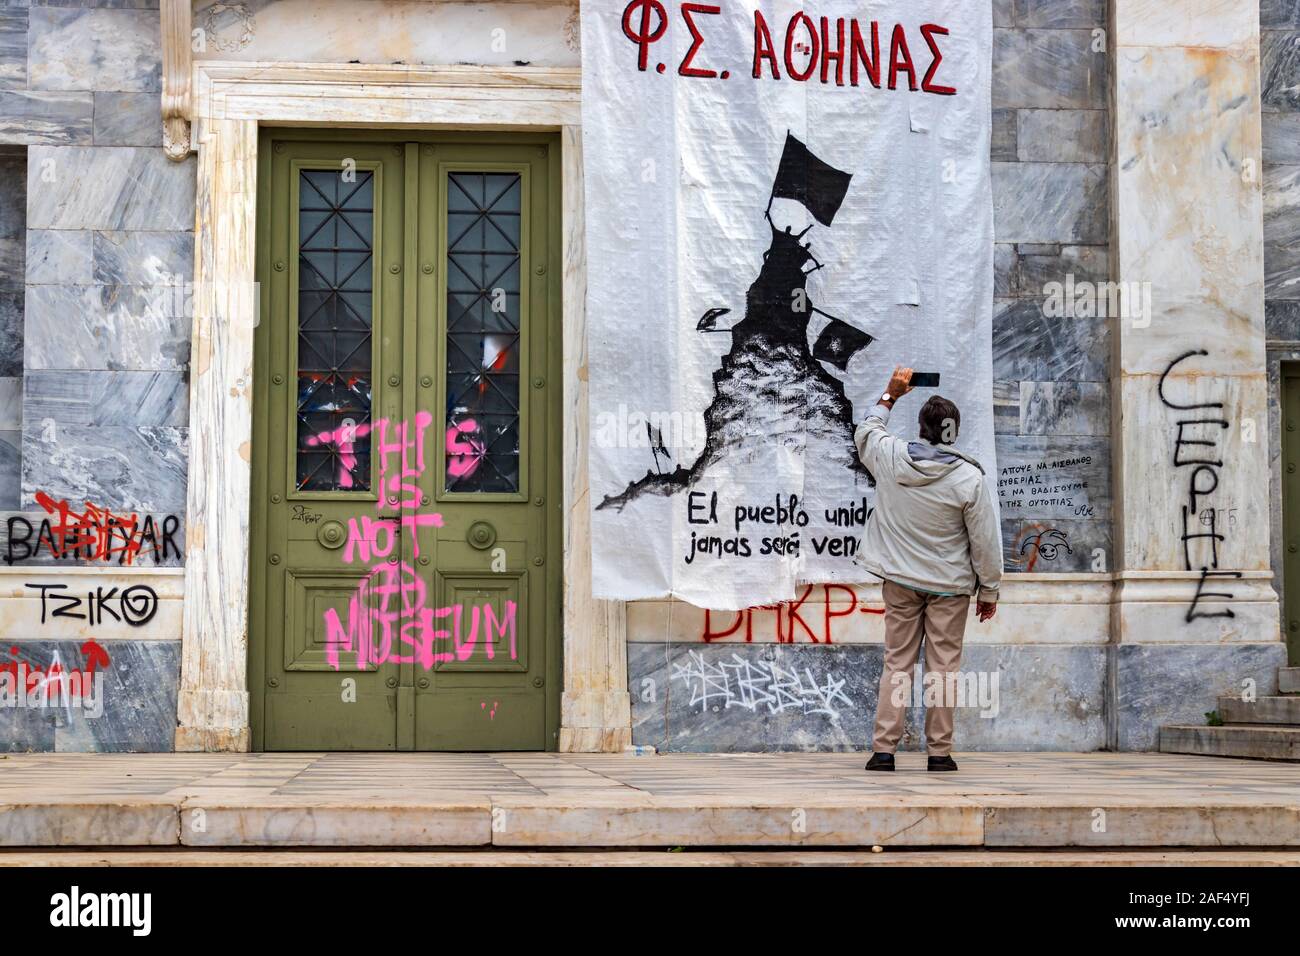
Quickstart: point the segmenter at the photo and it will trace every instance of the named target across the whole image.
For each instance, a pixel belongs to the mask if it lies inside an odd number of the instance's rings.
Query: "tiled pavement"
[[[31,754],[0,756],[0,846],[377,847],[840,847],[1189,847],[1300,848],[1300,765],[1161,754],[959,754],[962,770],[955,774],[926,774],[923,755],[904,754],[894,775],[865,774],[859,754],[741,754],[632,756],[619,754]]]

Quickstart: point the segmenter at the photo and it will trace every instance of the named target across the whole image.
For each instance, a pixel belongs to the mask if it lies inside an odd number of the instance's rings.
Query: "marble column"
[[[1112,382],[1117,584],[1112,624],[1110,745],[1127,750],[1154,749],[1160,723],[1203,722],[1217,695],[1239,693],[1249,677],[1263,695],[1276,685],[1276,669],[1285,659],[1269,562],[1269,490],[1262,214],[1258,0],[1113,0],[1114,116],[1112,252],[1118,314],[1112,313],[1115,362]]]
[[[567,752],[619,751],[631,744],[631,713],[627,682],[626,611],[623,603],[595,600],[592,596],[591,553],[591,524],[588,477],[589,414],[586,338],[586,269],[581,129],[577,126],[565,126],[562,130],[564,270],[563,319],[565,432],[564,436],[565,534],[564,557],[564,685],[559,750]]]
[[[246,683],[253,341],[258,307],[254,272],[257,164],[257,125],[255,121],[202,119],[197,128],[199,165],[196,224],[194,311],[191,355],[190,458],[187,498],[185,589],[181,673],[175,746],[178,751],[246,751],[249,746],[248,692]]]

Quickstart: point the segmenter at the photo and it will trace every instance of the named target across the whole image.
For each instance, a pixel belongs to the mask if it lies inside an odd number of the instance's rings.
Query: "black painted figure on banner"
[[[598,508],[621,508],[643,494],[670,495],[695,483],[705,471],[755,435],[769,436],[770,444],[805,447],[812,439],[841,451],[845,468],[872,483],[855,450],[853,410],[842,383],[823,368],[822,361],[846,371],[851,358],[873,341],[871,336],[813,307],[807,295],[807,276],[822,268],[805,239],[812,225],[798,233],[777,227],[771,217],[772,200],[783,198],[801,202],[819,223],[829,227],[845,196],[851,176],[820,161],[796,137],[788,136],[765,216],[772,236],[758,277],[748,288],[744,318],[731,327],[732,345],[714,376],[714,399],[705,412],[706,443],[695,463],[662,474],[656,467],[619,494],[605,497]],[[813,313],[830,320],[811,351],[807,333]],[[702,332],[712,332],[726,309],[710,309],[696,327]]]

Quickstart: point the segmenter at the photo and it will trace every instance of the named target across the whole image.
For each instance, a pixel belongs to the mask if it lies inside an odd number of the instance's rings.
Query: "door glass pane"
[[[520,298],[521,176],[513,173],[449,172],[447,190],[447,375],[446,490],[454,492],[514,492],[519,490],[520,358]]]
[[[370,486],[370,430],[372,395],[372,267],[374,200],[373,172],[346,170],[304,170],[300,173],[296,486],[303,491],[367,491]]]

